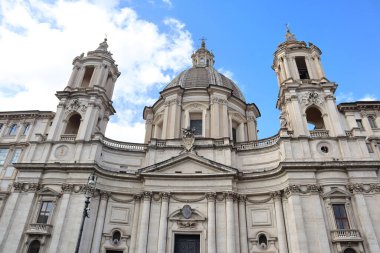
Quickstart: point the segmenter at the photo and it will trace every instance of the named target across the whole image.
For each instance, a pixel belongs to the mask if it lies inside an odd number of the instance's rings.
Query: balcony
[[[358,230],[354,229],[341,229],[337,230],[331,230],[332,241],[335,242],[340,242],[357,241],[362,241],[362,239]]]
[[[310,133],[310,137],[313,138],[329,137],[329,132],[328,130],[320,129],[318,130],[311,130]]]
[[[62,134],[61,137],[61,141],[75,141],[77,135],[75,134]]]
[[[33,224],[29,224],[28,228],[26,232],[28,234],[48,235],[52,234],[51,233],[52,227],[53,226],[49,224],[35,223]]]

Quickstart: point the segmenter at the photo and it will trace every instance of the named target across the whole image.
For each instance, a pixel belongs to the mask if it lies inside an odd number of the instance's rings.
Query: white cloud
[[[171,0],[162,0],[164,4],[169,5],[167,6],[172,7],[172,3]]]
[[[374,101],[378,100],[376,96],[373,94],[365,94],[364,97],[363,97],[357,100],[360,101]]]
[[[345,102],[363,101],[375,101],[379,99],[373,94],[366,94],[362,97],[361,98],[357,98],[357,96],[354,96],[353,92],[349,92],[345,93],[340,92],[336,97],[338,103]]]
[[[336,99],[338,103],[343,102],[351,102],[355,101],[354,97],[352,92],[348,92],[346,93],[340,92],[337,96],[336,94]]]
[[[104,33],[108,35],[109,48],[122,74],[118,79],[114,93],[114,105],[117,111],[117,117],[110,121],[106,135],[113,139],[137,142],[143,141],[144,127],[142,120],[143,105],[151,105],[158,96],[157,92],[151,95],[151,91],[160,87],[171,80],[176,73],[190,64],[190,56],[193,50],[193,44],[191,36],[182,23],[174,19],[167,19],[162,23],[169,28],[167,32],[162,32],[156,24],[141,19],[133,9],[127,8],[117,9],[119,1],[107,1],[103,0],[85,1],[59,0],[52,3],[38,0],[26,1],[14,1],[0,0],[0,53],[2,60],[0,64],[1,73],[0,78],[0,110],[50,110],[54,111],[58,102],[54,95],[56,90],[63,90],[67,83],[72,69],[71,63],[73,58],[83,52],[94,50],[103,39]],[[126,113],[125,108],[133,110],[132,114]]]

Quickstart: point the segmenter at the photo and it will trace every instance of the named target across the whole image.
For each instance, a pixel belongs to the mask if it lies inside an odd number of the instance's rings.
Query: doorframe
[[[171,247],[169,252],[174,253],[175,240],[175,236],[176,234],[199,235],[200,242],[199,240],[200,246],[200,253],[205,253],[205,238],[204,231],[200,230],[182,231],[184,230],[172,230],[171,236],[170,241],[171,239],[170,247]]]

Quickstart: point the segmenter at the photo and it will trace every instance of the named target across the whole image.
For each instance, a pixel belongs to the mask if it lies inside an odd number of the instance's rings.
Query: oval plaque
[[[185,219],[189,219],[190,218],[192,214],[192,210],[190,206],[189,205],[185,205],[181,210],[181,212],[183,216]]]

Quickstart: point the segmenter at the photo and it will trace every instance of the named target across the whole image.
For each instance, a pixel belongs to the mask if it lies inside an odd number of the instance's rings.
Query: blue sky
[[[190,53],[199,46],[201,37],[207,37],[207,47],[215,53],[215,68],[230,75],[240,87],[249,103],[255,103],[263,116],[258,120],[259,138],[265,138],[276,134],[279,128],[279,112],[275,107],[278,90],[275,74],[271,68],[274,50],[284,40],[285,24],[289,24],[297,39],[312,42],[322,50],[322,63],[328,79],[337,82],[339,86],[336,93],[337,103],[349,101],[380,99],[380,82],[377,76],[380,68],[380,51],[376,48],[380,37],[380,1],[375,0],[295,1],[229,1],[205,0],[179,1],[174,0],[84,1],[10,1],[0,0],[0,52],[4,61],[0,66],[3,71],[0,81],[0,99],[6,103],[0,104],[0,110],[21,110],[26,109],[55,110],[58,101],[54,98],[54,91],[63,89],[71,71],[71,60],[82,52],[94,50],[107,32],[110,48],[123,74],[117,83],[114,99],[117,115],[113,116],[106,135],[114,139],[141,142],[143,137],[142,112],[144,105],[151,105],[158,96],[158,92],[179,72],[190,65]],[[39,90],[46,90],[45,100],[32,103],[37,108],[31,108],[28,98],[32,101]],[[28,58],[25,63],[13,68],[9,65],[23,58]],[[14,90],[10,86],[19,87]],[[18,75],[24,73],[23,78]]]

